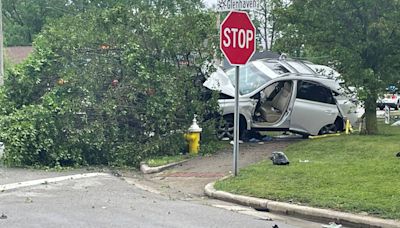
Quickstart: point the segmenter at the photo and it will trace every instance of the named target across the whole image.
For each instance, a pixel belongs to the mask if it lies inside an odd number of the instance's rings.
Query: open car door
[[[307,132],[313,135],[317,135],[320,133],[328,133],[323,129],[332,129],[334,132],[335,120],[339,114],[339,110],[337,106],[336,101],[330,89],[318,83],[307,81],[297,81],[297,93],[292,112],[290,126],[290,130],[297,132]]]

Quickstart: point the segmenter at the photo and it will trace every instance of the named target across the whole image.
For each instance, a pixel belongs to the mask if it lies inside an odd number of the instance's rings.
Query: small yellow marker
[[[351,134],[349,133],[353,132],[353,130],[349,120],[346,120],[346,126],[345,131],[346,135]]]
[[[309,136],[310,139],[316,139],[335,136],[339,136],[342,134],[338,133],[333,133],[335,134],[328,134],[313,136]]]

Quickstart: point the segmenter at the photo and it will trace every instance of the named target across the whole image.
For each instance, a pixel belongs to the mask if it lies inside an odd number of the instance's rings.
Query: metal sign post
[[[234,120],[234,137],[233,160],[233,173],[236,177],[238,173],[239,141],[240,118],[239,107],[239,66],[247,64],[247,63],[255,51],[255,46],[256,30],[247,13],[239,11],[231,11],[222,23],[220,31],[220,48],[232,66],[236,66],[235,89],[235,97]]]
[[[390,108],[387,104],[386,106],[385,104],[384,113],[385,124],[390,124]]]
[[[239,66],[236,66],[235,79],[235,98],[234,117],[234,139],[233,158],[233,170],[234,176],[237,176],[238,172],[238,167],[239,147],[239,99]]]

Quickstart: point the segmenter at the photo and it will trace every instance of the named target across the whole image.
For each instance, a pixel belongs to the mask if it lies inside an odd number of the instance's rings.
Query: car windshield
[[[269,77],[255,66],[254,63],[248,63],[248,64],[239,68],[239,92],[242,96],[243,95],[250,93],[259,88],[263,85],[269,80],[272,79]],[[234,86],[235,86],[235,68],[230,68],[230,69],[226,71],[226,73],[229,78]]]

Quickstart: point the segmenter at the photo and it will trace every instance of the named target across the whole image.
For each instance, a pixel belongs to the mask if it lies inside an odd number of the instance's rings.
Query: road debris
[[[7,219],[8,218],[7,215],[6,216],[3,212],[0,217],[0,219]]]
[[[266,221],[273,221],[273,219],[271,218],[259,218],[259,220]]]
[[[275,151],[273,152],[272,153],[272,157],[270,158],[272,161],[274,165],[289,165],[289,163],[290,163],[288,158],[287,157],[283,152],[279,151]]]
[[[322,228],[342,228],[342,225],[340,224],[336,224],[335,222],[331,222],[327,225],[322,225]]]
[[[309,163],[311,161],[307,160],[299,160],[300,163]]]

